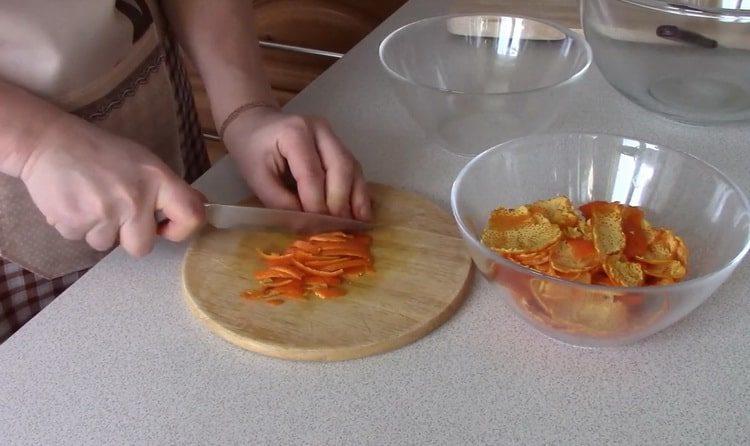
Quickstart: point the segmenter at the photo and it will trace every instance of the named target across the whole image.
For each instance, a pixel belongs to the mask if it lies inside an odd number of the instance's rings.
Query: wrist
[[[229,154],[237,160],[244,159],[251,153],[265,145],[262,141],[265,141],[270,136],[263,130],[271,126],[283,115],[282,111],[271,108],[259,107],[242,113],[227,129],[224,136],[223,142]]]
[[[237,107],[230,112],[218,128],[219,138],[223,140],[228,130],[238,121],[246,121],[248,116],[263,114],[266,112],[280,112],[279,106],[275,102],[263,101],[249,101]],[[236,124],[234,127],[238,127]]]
[[[24,91],[10,91],[1,97],[7,101],[7,106],[0,107],[0,122],[4,126],[0,132],[0,173],[20,178],[24,169],[35,152],[39,151],[42,141],[47,139],[49,134],[67,114]]]

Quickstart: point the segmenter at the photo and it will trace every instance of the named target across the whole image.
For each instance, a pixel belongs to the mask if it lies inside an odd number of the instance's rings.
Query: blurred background
[[[255,20],[262,48],[264,66],[277,98],[282,105],[290,100],[408,0],[254,0]],[[500,12],[534,16],[543,11],[543,16],[571,27],[578,28],[577,8],[578,0],[455,0],[451,12]],[[209,109],[208,99],[200,78],[187,60],[187,65],[201,123],[212,163],[225,154],[222,144],[211,137],[216,131]]]

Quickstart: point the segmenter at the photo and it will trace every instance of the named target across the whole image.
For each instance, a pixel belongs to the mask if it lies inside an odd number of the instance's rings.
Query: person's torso
[[[165,23],[154,0],[2,0],[0,4],[0,78],[20,86],[86,120],[119,135],[136,141],[149,148],[180,176],[206,161],[205,155],[185,153],[187,144],[197,150],[200,133],[196,131],[189,86],[165,30]],[[0,174],[0,256],[44,277],[52,278],[92,266],[102,255],[83,243],[63,240],[36,208],[19,180]]]

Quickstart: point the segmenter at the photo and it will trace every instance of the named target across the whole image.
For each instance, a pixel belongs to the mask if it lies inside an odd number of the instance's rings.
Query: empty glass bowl
[[[596,64],[610,84],[637,104],[678,121],[695,124],[750,120],[750,5],[748,1],[728,0],[582,0],[582,21],[586,37],[592,48]]]
[[[380,59],[394,86],[397,96],[429,138],[456,154],[474,155],[500,142],[540,131],[553,121],[565,95],[570,93],[571,86],[590,65],[592,52],[582,36],[553,23],[530,18],[487,14],[451,15],[424,19],[404,26],[391,33],[380,45]]]
[[[528,322],[547,335],[568,343],[583,346],[609,346],[631,343],[664,329],[684,317],[708,298],[733,272],[750,247],[750,205],[746,196],[732,181],[715,168],[688,154],[625,137],[583,134],[532,135],[511,141],[490,149],[471,160],[459,174],[453,186],[451,200],[453,213],[473,260],[484,276],[501,290],[505,301]],[[520,266],[494,253],[480,242],[481,233],[492,210],[498,207],[513,207],[565,194],[577,205],[596,200],[615,201],[641,207],[652,225],[668,227],[684,238],[689,250],[688,274],[684,281],[673,285],[631,288],[579,284],[548,276]]]

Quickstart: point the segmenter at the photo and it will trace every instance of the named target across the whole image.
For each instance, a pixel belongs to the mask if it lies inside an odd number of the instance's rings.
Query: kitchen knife
[[[263,229],[297,233],[314,233],[336,231],[362,232],[371,229],[372,225],[364,222],[320,214],[255,207],[224,205],[208,203],[205,206],[207,217],[207,223],[219,229],[224,229],[243,226]]]

